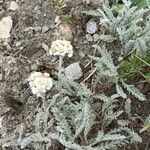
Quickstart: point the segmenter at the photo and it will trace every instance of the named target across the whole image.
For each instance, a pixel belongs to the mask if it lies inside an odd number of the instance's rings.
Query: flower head
[[[38,97],[42,97],[46,92],[47,91],[51,89],[53,85],[52,79],[50,78],[49,73],[34,72],[32,73],[31,74],[28,80],[29,82],[30,88],[31,86],[32,93],[37,95]]]
[[[65,56],[65,54],[68,54],[68,57],[72,57],[73,53],[73,48],[70,42],[65,40],[57,40],[53,42],[52,43],[50,50],[49,49],[50,55],[56,55]]]

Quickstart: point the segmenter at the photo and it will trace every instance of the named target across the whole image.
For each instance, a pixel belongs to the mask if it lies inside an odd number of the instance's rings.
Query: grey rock
[[[49,26],[43,26],[42,29],[42,33],[44,33],[48,31],[49,30]]]
[[[21,42],[17,42],[16,44],[16,48],[17,47],[21,46]]]
[[[83,74],[82,70],[78,62],[77,62],[75,63],[74,63],[68,66],[65,70],[65,74],[69,79],[73,81],[74,80],[76,80],[80,78]]]
[[[92,35],[88,34],[86,34],[86,37],[87,41],[92,42],[93,40],[93,39]]]
[[[93,35],[94,41],[95,42],[97,42],[99,39],[99,34],[95,34]]]
[[[97,30],[97,25],[95,21],[90,20],[90,22],[89,20],[86,24],[86,32],[90,34],[94,34]]]
[[[24,48],[23,46],[18,49],[22,51]]]
[[[0,0],[0,4],[2,4],[4,1],[5,0]]]
[[[81,59],[85,57],[85,54],[81,51],[79,51],[79,55]]]
[[[3,78],[3,75],[1,73],[0,76],[0,82]]]
[[[35,28],[34,26],[34,31],[37,31],[35,32],[41,31],[41,27],[37,26]]]
[[[49,28],[52,30],[55,29],[55,24],[50,24]]]
[[[42,43],[42,47],[45,51],[49,51],[49,47],[44,43]]]

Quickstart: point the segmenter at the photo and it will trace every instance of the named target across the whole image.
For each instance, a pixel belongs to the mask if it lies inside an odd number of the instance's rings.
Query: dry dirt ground
[[[64,66],[70,63],[79,61],[83,68],[90,61],[86,55],[93,54],[93,50],[91,49],[91,45],[95,43],[88,42],[85,37],[86,33],[85,29],[86,25],[86,22],[90,20],[91,18],[81,14],[82,11],[97,8],[98,6],[96,0],[94,4],[88,5],[84,4],[81,0],[68,1],[66,4],[60,1],[56,0],[19,0],[18,3],[19,9],[15,11],[8,10],[9,0],[4,0],[0,5],[0,19],[6,16],[11,16],[13,21],[13,26],[11,32],[11,36],[7,44],[3,43],[4,42],[0,43],[0,63],[1,61],[0,72],[1,75],[0,80],[0,116],[4,116],[3,125],[6,129],[6,133],[8,134],[8,138],[13,139],[16,135],[15,133],[18,127],[18,125],[25,121],[28,123],[28,132],[32,131],[32,126],[30,123],[34,118],[36,111],[40,104],[40,100],[33,96],[29,88],[28,84],[27,79],[32,71],[36,70],[41,71],[45,71],[45,70],[51,74],[51,76],[55,78],[54,72],[58,62],[55,58],[48,56],[46,49],[43,45],[50,47],[52,41],[59,37],[58,33],[61,32],[60,25],[68,26],[65,29],[73,32],[68,35],[65,33],[61,33],[67,37],[70,36],[74,49],[74,56],[70,59],[66,58]],[[148,102],[142,103],[136,102],[133,106],[134,113],[137,117],[132,126],[133,127],[137,128],[138,131],[141,126],[141,117],[143,118],[149,114],[149,109],[150,105]],[[150,137],[145,133],[141,135],[143,138],[143,143],[137,146],[137,149],[142,150],[146,145]],[[148,96],[149,89],[148,85],[138,84],[139,88]],[[56,142],[54,142],[53,150],[59,150],[64,149],[61,145]],[[89,71],[83,69],[85,76],[82,78],[85,78]],[[98,33],[102,30],[99,26]],[[60,16],[60,19],[57,19],[57,16]],[[59,20],[62,22],[59,25]]]

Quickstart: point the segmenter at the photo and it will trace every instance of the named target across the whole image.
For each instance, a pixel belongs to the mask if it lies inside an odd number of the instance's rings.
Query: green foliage
[[[109,4],[108,0],[103,0],[101,8],[99,8],[95,11],[84,12],[85,14],[95,16],[99,16],[100,18],[100,24],[105,27],[106,27],[107,31],[109,34],[104,33],[103,35],[100,35],[99,39],[102,40],[111,42],[115,40],[119,40],[122,45],[121,51],[125,54],[127,55],[131,54],[136,51],[139,51],[144,54],[150,53],[149,49],[150,45],[149,40],[150,42],[150,20],[149,9],[141,9],[137,10],[136,7],[125,4],[123,4],[123,8],[122,9],[118,11],[117,15],[113,13],[113,12]]]
[[[140,101],[146,100],[146,97],[133,85],[128,85],[124,80],[128,77],[123,75],[128,71],[134,70],[139,71],[137,68],[140,67],[140,71],[145,77],[146,75],[141,68],[149,67],[149,57],[138,55],[131,56],[128,61],[123,61],[120,66],[116,60],[114,64],[113,55],[105,45],[95,45],[93,46],[97,51],[96,56],[90,56],[93,60],[94,66],[96,67],[96,71],[93,75],[93,84],[79,83],[68,79],[62,71],[60,75],[62,91],[56,94],[57,90],[51,93],[51,98],[45,99],[43,98],[42,105],[37,106],[37,109],[31,123],[32,125],[32,132],[28,133],[24,124],[22,124],[17,132],[19,136],[16,138],[8,139],[6,133],[1,133],[2,137],[2,147],[12,147],[17,150],[18,146],[25,150],[28,146],[36,150],[45,150],[52,149],[52,139],[56,140],[64,146],[68,150],[113,150],[122,149],[122,146],[135,143],[142,142],[141,138],[133,129],[131,130],[129,125],[132,117],[131,102],[131,98],[129,98],[129,94],[131,94]],[[145,9],[138,10],[134,7],[130,7],[124,4],[122,9],[119,11],[117,16],[113,13],[108,1],[109,0],[102,0],[102,8],[100,8],[95,11],[86,12],[86,14],[100,17],[100,23],[108,29],[107,34],[100,35],[99,39],[110,43],[117,40],[122,44],[121,49],[125,54],[131,54],[136,49],[138,53],[142,53],[146,54],[149,53],[149,45],[150,35],[149,31],[150,27],[150,17],[146,16],[147,10]],[[90,90],[96,88],[101,82],[103,78],[107,78],[111,82],[110,89],[106,91],[106,93]],[[95,109],[95,102],[100,103],[100,109]],[[121,108],[119,104],[121,100],[125,100]],[[55,82],[57,88],[60,84],[56,81]]]
[[[132,85],[128,85],[123,81],[122,80],[119,76],[118,69],[119,68],[115,66],[112,59],[111,55],[104,46],[93,46],[98,49],[98,50],[101,55],[101,57],[92,57],[94,61],[95,60],[96,61],[97,73],[95,77],[95,83],[100,82],[100,76],[103,77],[108,77],[111,82],[116,84],[116,88],[117,94],[124,98],[128,98],[127,97],[122,88],[119,84],[119,82],[122,82],[122,84],[127,91],[133,95],[138,99],[142,101],[147,99],[145,97],[136,87]]]
[[[132,0],[132,4],[133,6],[137,6],[138,9],[148,7],[150,7],[150,1],[148,0]]]
[[[128,58],[128,59],[121,62],[120,64],[119,75],[120,75],[122,79],[132,80],[139,77],[143,77],[147,80],[150,80],[150,75],[149,71],[150,72],[149,68],[150,66],[148,66],[148,65],[150,61],[150,56],[137,56],[139,57],[143,60],[144,61],[142,61],[135,56],[133,54],[133,56]],[[144,63],[145,62],[147,63]]]
[[[136,6],[138,10],[139,9],[149,7],[150,7],[150,3],[149,0],[131,0],[132,4],[132,6]],[[123,4],[122,0],[119,0],[113,7],[112,5],[112,9],[117,12],[122,9],[123,5]]]
[[[73,16],[69,14],[65,15],[63,15],[62,18],[63,21],[67,23],[71,23],[73,18]]]

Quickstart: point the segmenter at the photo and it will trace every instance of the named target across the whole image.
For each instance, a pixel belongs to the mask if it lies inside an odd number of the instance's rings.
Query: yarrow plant
[[[32,73],[31,74],[28,80],[29,82],[30,88],[31,86],[32,93],[37,95],[37,97],[42,97],[46,92],[47,91],[51,89],[53,85],[52,78],[51,79],[49,73],[34,72]]]
[[[68,57],[72,57],[73,55],[73,47],[70,42],[71,41],[63,40],[55,40],[57,41],[53,41],[51,47],[49,51],[50,55],[59,56],[59,65],[58,70],[59,86],[59,91],[61,99],[63,99],[62,88],[61,79],[62,67],[63,61],[63,57],[66,55],[68,55]]]
[[[57,40],[53,42],[52,43],[50,50],[49,49],[50,55],[66,56],[64,55],[68,54],[68,57],[72,57],[73,53],[73,48],[70,42],[65,40]]]

